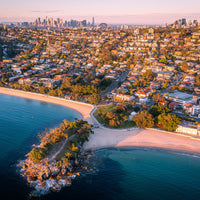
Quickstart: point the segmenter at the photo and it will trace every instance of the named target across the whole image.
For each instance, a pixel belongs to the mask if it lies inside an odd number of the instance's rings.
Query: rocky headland
[[[27,157],[24,161],[20,162],[21,173],[27,180],[35,189],[33,193],[34,195],[38,195],[45,194],[52,190],[53,191],[59,191],[63,187],[71,184],[72,179],[80,175],[79,170],[83,170],[85,168],[83,164],[87,157],[90,152],[83,151],[82,147],[86,140],[87,141],[90,134],[93,133],[91,127],[87,122],[82,120],[78,120],[74,122],[70,122],[66,120],[59,127],[49,130],[49,132],[41,133],[39,134],[41,138],[41,142],[39,146],[32,149],[27,155]]]

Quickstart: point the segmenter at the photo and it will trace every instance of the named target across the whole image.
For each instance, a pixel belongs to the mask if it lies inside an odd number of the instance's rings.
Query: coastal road
[[[118,84],[121,82],[123,82],[126,78],[130,70],[127,69],[127,70],[122,73],[119,78],[116,79],[118,80],[116,80],[108,87],[103,91],[102,91],[100,95],[102,96],[100,97],[105,97],[107,93],[112,92],[110,91],[114,90],[118,88]]]

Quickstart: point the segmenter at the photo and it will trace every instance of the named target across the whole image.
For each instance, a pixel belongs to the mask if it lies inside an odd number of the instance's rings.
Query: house
[[[199,115],[200,113],[200,105],[193,105],[192,110],[192,115]]]
[[[139,103],[144,104],[148,103],[149,99],[147,98],[140,98],[139,101]]]
[[[170,71],[162,71],[157,73],[157,78],[160,79],[160,78],[163,79],[171,79],[171,77],[172,77],[174,73]]]
[[[179,104],[176,102],[172,102],[169,104],[169,108],[172,110],[176,110],[177,109]]]
[[[136,76],[132,76],[127,79],[131,82],[135,82],[137,78]]]
[[[28,78],[30,77],[23,77],[19,79],[18,82],[19,84],[24,85],[22,84],[30,85],[38,80],[37,79],[36,77]]]
[[[134,94],[140,98],[148,97],[149,95],[149,93],[146,93],[146,92],[142,90],[139,90]]]
[[[195,81],[195,76],[190,74],[187,74],[184,79],[184,81],[196,82]]]
[[[130,95],[118,94],[114,96],[114,100],[119,101],[131,101],[135,99],[135,97]]]
[[[66,94],[65,97],[66,100],[71,100],[72,99],[72,95],[70,94]]]
[[[193,104],[187,103],[184,105],[184,108],[187,114],[192,114],[193,108]]]
[[[141,89],[136,92],[135,95],[139,97],[140,98],[146,98],[152,93],[154,93],[154,91],[151,87],[147,87],[142,89]]]
[[[164,100],[161,102],[158,103],[162,105],[164,106],[167,106],[168,105],[168,101]]]
[[[161,83],[159,82],[151,82],[150,85],[151,88],[155,89],[159,89],[161,87]]]
[[[60,84],[60,80],[53,79],[47,78],[41,78],[40,80],[43,84],[45,87],[52,88],[57,85]]]
[[[22,74],[21,69],[22,68],[18,66],[14,66],[11,68],[15,73],[20,74]]]

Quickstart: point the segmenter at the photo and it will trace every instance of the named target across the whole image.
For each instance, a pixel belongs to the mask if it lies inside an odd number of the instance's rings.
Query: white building
[[[188,134],[196,136],[199,136],[200,134],[199,126],[194,126],[196,125],[190,126],[179,125],[177,129],[176,130],[177,133],[181,133]]]

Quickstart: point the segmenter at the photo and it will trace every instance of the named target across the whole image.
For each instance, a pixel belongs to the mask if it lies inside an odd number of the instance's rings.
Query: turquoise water
[[[46,130],[44,128],[51,128],[61,123],[63,119],[74,120],[74,118],[81,118],[81,115],[77,112],[71,109],[54,104],[51,104],[43,102],[27,99],[6,95],[0,94],[0,150],[1,154],[0,155],[0,159],[4,158],[9,152],[16,151],[22,151],[28,146],[34,142],[30,139],[36,140],[38,132]]]
[[[122,149],[105,149],[97,151],[94,156],[90,161],[89,166],[93,166],[96,171],[86,173],[79,178],[75,180],[71,187],[63,189],[60,193],[51,193],[42,199],[57,200],[71,199],[79,200],[77,199],[98,200],[200,200],[200,157],[196,155],[187,154],[169,151],[137,148],[138,149],[130,148],[124,148]]]
[[[32,190],[24,178],[18,174],[16,165],[18,161],[24,159],[25,154],[30,151],[32,144],[39,142],[38,133],[46,127],[51,128],[61,123],[64,118],[71,120],[82,117],[79,113],[67,108],[52,104],[5,95],[0,95],[0,188],[1,199],[24,200],[32,199],[53,200],[64,200],[68,199],[73,200],[79,199],[104,200],[144,200],[148,199],[159,200],[196,200],[200,199],[200,156],[169,151],[137,148],[111,149],[103,149],[95,152],[94,156],[90,158],[88,166],[92,171],[85,172],[79,177],[74,180],[72,186],[63,189],[58,193],[52,193],[38,198],[34,198],[29,196]]]

